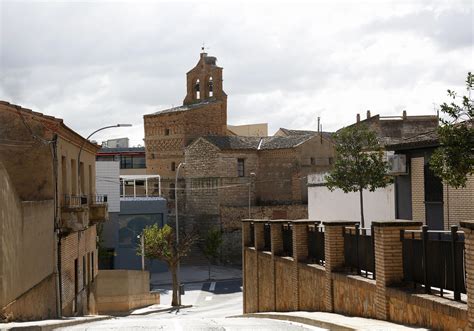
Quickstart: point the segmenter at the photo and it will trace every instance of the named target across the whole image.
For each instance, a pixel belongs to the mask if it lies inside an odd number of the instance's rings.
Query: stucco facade
[[[2,287],[0,308],[4,318],[13,319],[33,319],[86,313],[93,308],[90,287],[97,273],[96,223],[106,219],[106,204],[95,195],[95,154],[99,147],[87,141],[64,124],[62,120],[1,101],[0,106],[0,155],[2,188],[1,193],[2,221],[0,235],[2,249],[0,253]],[[43,297],[43,304],[36,304],[37,297]]]

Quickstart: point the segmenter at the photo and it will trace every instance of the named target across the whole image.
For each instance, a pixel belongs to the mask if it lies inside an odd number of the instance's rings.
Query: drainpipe
[[[62,295],[61,278],[62,280],[61,271],[61,239],[60,234],[59,219],[58,215],[59,209],[58,184],[58,169],[57,146],[57,142],[58,138],[57,134],[54,134],[52,139],[51,148],[53,168],[54,194],[54,234],[56,245],[57,250],[56,254],[55,269],[54,271],[56,275],[56,305],[57,317],[60,318],[62,317]]]

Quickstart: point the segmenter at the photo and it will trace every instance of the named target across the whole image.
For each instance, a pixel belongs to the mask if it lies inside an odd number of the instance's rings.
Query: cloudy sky
[[[457,1],[315,1],[307,2],[253,1],[175,2],[149,1],[0,1],[0,99],[62,118],[72,128],[85,135],[104,125],[119,123],[132,123],[134,127],[109,130],[94,138],[99,140],[129,136],[133,145],[143,143],[143,115],[181,104],[185,94],[185,73],[197,63],[202,42],[224,69],[224,88],[228,96],[228,124],[268,122],[271,135],[280,127],[299,129],[316,129],[317,116],[321,117],[324,130],[334,130],[354,122],[357,113],[365,114],[367,109],[382,115],[400,115],[405,108],[409,114],[436,114],[435,105],[446,100],[446,89],[451,88],[463,92],[466,73],[474,70],[474,4],[473,0]]]

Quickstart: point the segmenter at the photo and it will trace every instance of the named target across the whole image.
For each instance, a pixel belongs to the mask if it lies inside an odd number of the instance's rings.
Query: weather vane
[[[209,50],[210,48],[205,46],[205,42],[204,41],[201,48],[202,52],[205,52],[205,50]]]

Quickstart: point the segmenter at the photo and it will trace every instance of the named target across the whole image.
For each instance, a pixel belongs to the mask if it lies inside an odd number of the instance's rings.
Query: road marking
[[[206,296],[205,299],[205,301],[211,301],[213,297],[211,296]]]
[[[216,282],[211,282],[209,290],[212,291],[214,291],[215,290]]]

